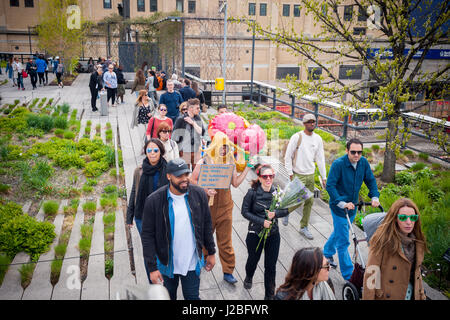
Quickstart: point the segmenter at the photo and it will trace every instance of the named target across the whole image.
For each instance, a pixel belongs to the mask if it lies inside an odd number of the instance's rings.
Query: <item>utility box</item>
[[[224,78],[216,78],[215,81],[215,88],[216,90],[223,91],[224,89]]]

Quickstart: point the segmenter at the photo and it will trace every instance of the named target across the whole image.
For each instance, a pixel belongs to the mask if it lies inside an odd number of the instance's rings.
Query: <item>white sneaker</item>
[[[313,235],[310,233],[307,227],[305,227],[299,230],[300,234],[301,234],[307,238],[307,239],[312,240],[314,239]]]

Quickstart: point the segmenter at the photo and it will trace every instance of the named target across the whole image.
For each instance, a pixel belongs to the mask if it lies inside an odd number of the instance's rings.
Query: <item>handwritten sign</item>
[[[198,186],[203,188],[220,189],[229,189],[230,187],[233,171],[235,166],[231,164],[202,164],[200,170],[198,181]]]

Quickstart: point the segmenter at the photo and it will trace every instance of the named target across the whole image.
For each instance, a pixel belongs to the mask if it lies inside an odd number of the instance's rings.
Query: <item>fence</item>
[[[301,120],[306,113],[311,113],[315,115],[319,127],[336,135],[346,141],[350,132],[363,136],[367,139],[360,139],[367,143],[384,142],[380,132],[385,133],[387,126],[387,120],[377,118],[381,110],[374,108],[357,109],[343,106],[336,102],[326,101],[318,102],[316,97],[310,96],[302,96],[299,100],[286,89],[267,84],[259,81],[239,80],[230,80],[225,82],[227,89],[225,97],[226,101],[230,101],[229,97],[241,97],[242,101],[247,100],[251,103],[255,102],[260,105],[264,104],[272,109],[283,113],[294,119]],[[443,120],[411,112],[404,112],[402,115],[405,126],[411,128],[410,133],[417,138],[424,139],[429,143],[431,142],[431,133],[426,134],[413,129],[418,128],[423,131],[430,130],[442,130],[448,134],[450,130],[450,121]],[[203,85],[205,96],[210,97],[209,105],[213,105],[213,97],[222,97],[222,91],[207,90],[209,86],[212,90],[215,80],[204,80],[185,72],[186,77]],[[428,152],[433,156],[439,157],[446,162],[450,162],[448,152]],[[408,146],[405,140],[402,144],[402,149],[407,147],[420,152],[417,148]],[[337,114],[345,110],[344,117]],[[379,120],[377,125],[371,125],[375,120]],[[445,106],[448,102],[440,103]],[[241,87],[240,91],[235,89]]]

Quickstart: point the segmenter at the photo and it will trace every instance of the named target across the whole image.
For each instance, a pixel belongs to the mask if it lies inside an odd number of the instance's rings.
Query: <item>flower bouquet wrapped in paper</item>
[[[267,219],[268,219],[267,213],[275,211],[277,209],[286,209],[300,206],[303,202],[312,197],[313,197],[313,193],[296,177],[287,184],[284,190],[281,190],[278,185],[273,193],[272,202],[269,209],[265,211]],[[256,250],[258,250],[260,244],[263,239],[263,248],[265,247],[265,243],[273,225],[273,222],[269,228],[264,228],[258,235],[260,239]]]

